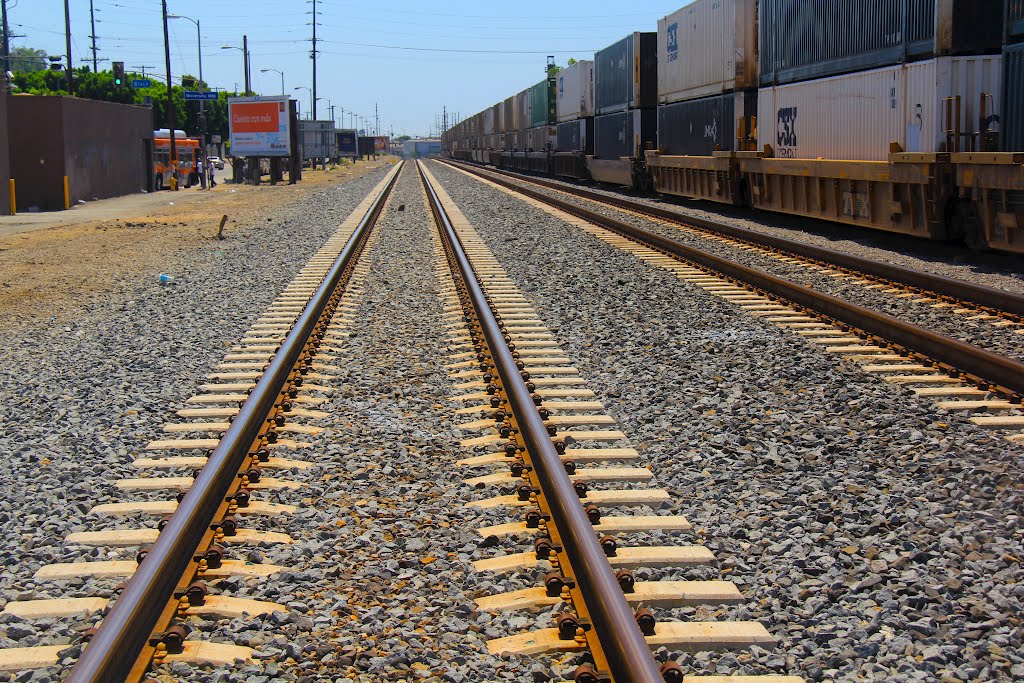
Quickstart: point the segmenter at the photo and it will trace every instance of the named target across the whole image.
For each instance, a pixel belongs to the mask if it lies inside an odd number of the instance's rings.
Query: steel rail
[[[594,191],[508,171],[486,169],[492,173],[496,173],[593,201],[664,220],[683,226],[699,228],[760,246],[813,260],[966,302],[970,302],[989,309],[1024,316],[1024,296],[990,287],[896,265],[880,262],[846,253],[707,219],[683,215],[678,212],[645,204],[625,198],[606,195]],[[474,163],[446,161],[466,170],[478,168]]]
[[[1024,364],[924,328],[817,291],[750,267],[739,264],[543,193],[511,182],[502,178],[483,175],[491,181],[610,230],[649,247],[692,262],[785,299],[793,303],[950,366],[981,381],[993,384],[1018,397],[1024,393]]]
[[[126,680],[148,643],[159,620],[196,553],[242,464],[251,451],[294,368],[321,319],[361,243],[378,217],[399,174],[400,168],[377,196],[283,342],[257,384],[180,503],[171,518],[86,647],[67,678],[66,683],[113,683]]]
[[[418,165],[439,230],[449,247],[468,294],[526,448],[529,454],[552,518],[572,567],[572,575],[582,595],[614,680],[623,683],[664,683],[657,664],[616,579],[606,556],[598,543],[595,532],[576,493],[518,368],[460,240],[431,184]]]

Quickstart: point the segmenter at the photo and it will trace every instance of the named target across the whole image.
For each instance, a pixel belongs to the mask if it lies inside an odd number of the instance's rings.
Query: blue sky
[[[461,0],[427,2],[408,0],[318,0],[318,98],[318,118],[327,118],[327,99],[335,106],[335,118],[352,111],[369,118],[378,104],[382,132],[427,134],[443,108],[468,116],[542,79],[546,55],[553,54],[562,66],[570,58],[592,58],[592,53],[632,31],[655,31],[657,19],[687,4],[690,0],[560,1],[521,0],[502,3]],[[281,94],[281,75],[259,69],[274,68],[285,72],[285,91],[300,100],[303,113],[309,108],[309,92],[293,88],[311,85],[310,36],[311,0],[168,0],[168,11],[201,21],[204,78],[212,87],[243,88],[241,51],[220,49],[225,45],[241,46],[242,34],[248,34],[253,88],[258,94]],[[110,61],[124,61],[129,71],[140,65],[153,66],[162,79],[164,64],[160,0],[94,0],[99,69],[109,69]],[[39,47],[55,55],[65,53],[63,0],[7,0],[12,34],[23,34],[11,46]],[[196,26],[186,20],[170,21],[171,74],[197,73]],[[72,55],[75,66],[92,62],[88,0],[71,0]]]

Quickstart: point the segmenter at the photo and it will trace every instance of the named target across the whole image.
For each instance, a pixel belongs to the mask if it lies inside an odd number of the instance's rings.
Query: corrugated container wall
[[[788,83],[899,63],[906,55],[928,55],[933,49],[936,0],[764,0],[760,0],[759,19],[760,83],[764,85]]]
[[[483,119],[483,127],[482,131],[484,135],[492,135],[495,131],[495,125],[494,108],[489,108],[482,111]]]
[[[587,154],[594,154],[594,118],[581,118],[557,124],[555,150],[559,152],[583,152]]]
[[[757,38],[757,0],[698,0],[658,21],[658,103],[668,103],[714,95],[739,89],[758,87]]]
[[[621,112],[595,117],[594,122],[595,127],[594,156],[601,159],[617,159],[621,157],[642,156],[645,149],[653,149],[657,143],[656,136],[657,115],[655,109],[637,109],[626,112]]]
[[[1007,42],[1014,42],[1024,40],[1024,0],[1008,0],[1006,23]]]
[[[741,117],[748,119],[757,115],[757,92],[733,93],[658,106],[658,149],[665,155],[686,155],[709,156],[717,149],[729,151],[736,149],[735,130],[736,120]]]
[[[1003,52],[1003,101],[1001,123],[1001,143],[1003,151],[1024,151],[1024,42],[1014,45],[1007,45]],[[1022,0],[1021,7],[1024,12],[1024,0]]]
[[[561,70],[557,76],[557,121],[562,122],[594,115],[594,89],[593,85],[594,67],[594,62],[590,60],[582,60]]]
[[[602,114],[640,107],[651,107],[657,104],[657,32],[636,32],[629,35],[606,48],[595,53],[594,62],[595,113]]]
[[[978,103],[982,92],[992,94],[995,108],[999,102],[998,68],[1002,59],[998,56],[979,57],[943,57],[932,60],[762,89],[758,93],[759,148],[771,144],[777,157],[865,160],[887,160],[890,142],[898,142],[905,151],[931,153],[946,150],[943,129],[946,97],[960,94],[962,130],[977,130]]]
[[[532,104],[530,88],[527,88],[516,95],[517,109],[517,121],[518,123],[517,130],[521,131],[527,129],[531,126]]]
[[[494,133],[500,133],[504,132],[503,112],[501,103],[494,105],[490,108],[493,112],[494,128]]]
[[[546,79],[536,84],[529,89],[531,102],[531,109],[530,126],[533,127],[551,124],[555,123],[553,116],[549,117],[552,112],[551,88],[548,80]]]
[[[517,128],[515,113],[515,102],[514,95],[504,100],[502,104],[503,118],[503,132],[514,132]]]
[[[999,55],[973,57],[944,57],[908,64],[906,68],[906,113],[904,121],[904,137],[899,141],[906,152],[926,152],[953,151],[947,143],[945,130],[953,128],[953,121],[947,121],[946,98],[960,96],[960,131],[968,135],[960,137],[960,151],[973,151],[979,149],[977,134],[980,130],[981,98],[985,98],[986,119],[999,113],[1001,102],[1002,59]]]

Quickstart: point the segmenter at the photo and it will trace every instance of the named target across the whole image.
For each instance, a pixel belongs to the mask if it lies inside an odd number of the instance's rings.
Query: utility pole
[[[64,0],[66,39],[67,61],[67,77],[68,95],[73,97],[73,77],[71,43],[70,13],[69,4],[69,0]],[[173,146],[173,137],[172,144]]]
[[[167,0],[162,0],[162,17],[164,40],[166,73],[167,81],[167,102],[170,152],[170,162],[172,166],[172,178],[177,176],[177,162],[175,132],[176,123],[173,96],[173,89],[169,43]],[[177,189],[176,181],[173,186]]]
[[[316,0],[312,0],[312,101],[312,119],[316,121],[317,83],[317,39],[316,35],[317,17]]]
[[[135,69],[139,69],[144,80],[146,77],[146,69],[155,69],[156,67],[148,65],[135,65],[130,68]]]
[[[92,35],[90,37],[92,41],[93,69],[93,73],[98,73],[97,47],[96,42],[95,17],[94,0],[90,0],[90,18]]]
[[[378,136],[380,135],[379,116],[377,103],[375,103],[375,135]]]
[[[6,93],[9,89],[9,85],[7,73],[11,71],[10,58],[9,29],[7,13],[7,0],[0,0],[0,10],[3,34],[1,50],[2,50],[3,66],[3,86],[2,91]]]
[[[244,73],[245,96],[251,96],[250,77],[249,54],[247,44],[247,35],[243,35],[243,51]]]

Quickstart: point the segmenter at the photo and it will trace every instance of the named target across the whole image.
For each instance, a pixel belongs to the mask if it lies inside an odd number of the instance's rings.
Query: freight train
[[[1024,0],[696,0],[658,21],[656,31],[631,33],[588,59],[557,70],[550,57],[544,80],[449,128],[443,135],[444,153],[451,157],[516,170],[629,187],[638,190],[820,219],[933,239],[962,240],[974,247],[1024,253]]]

